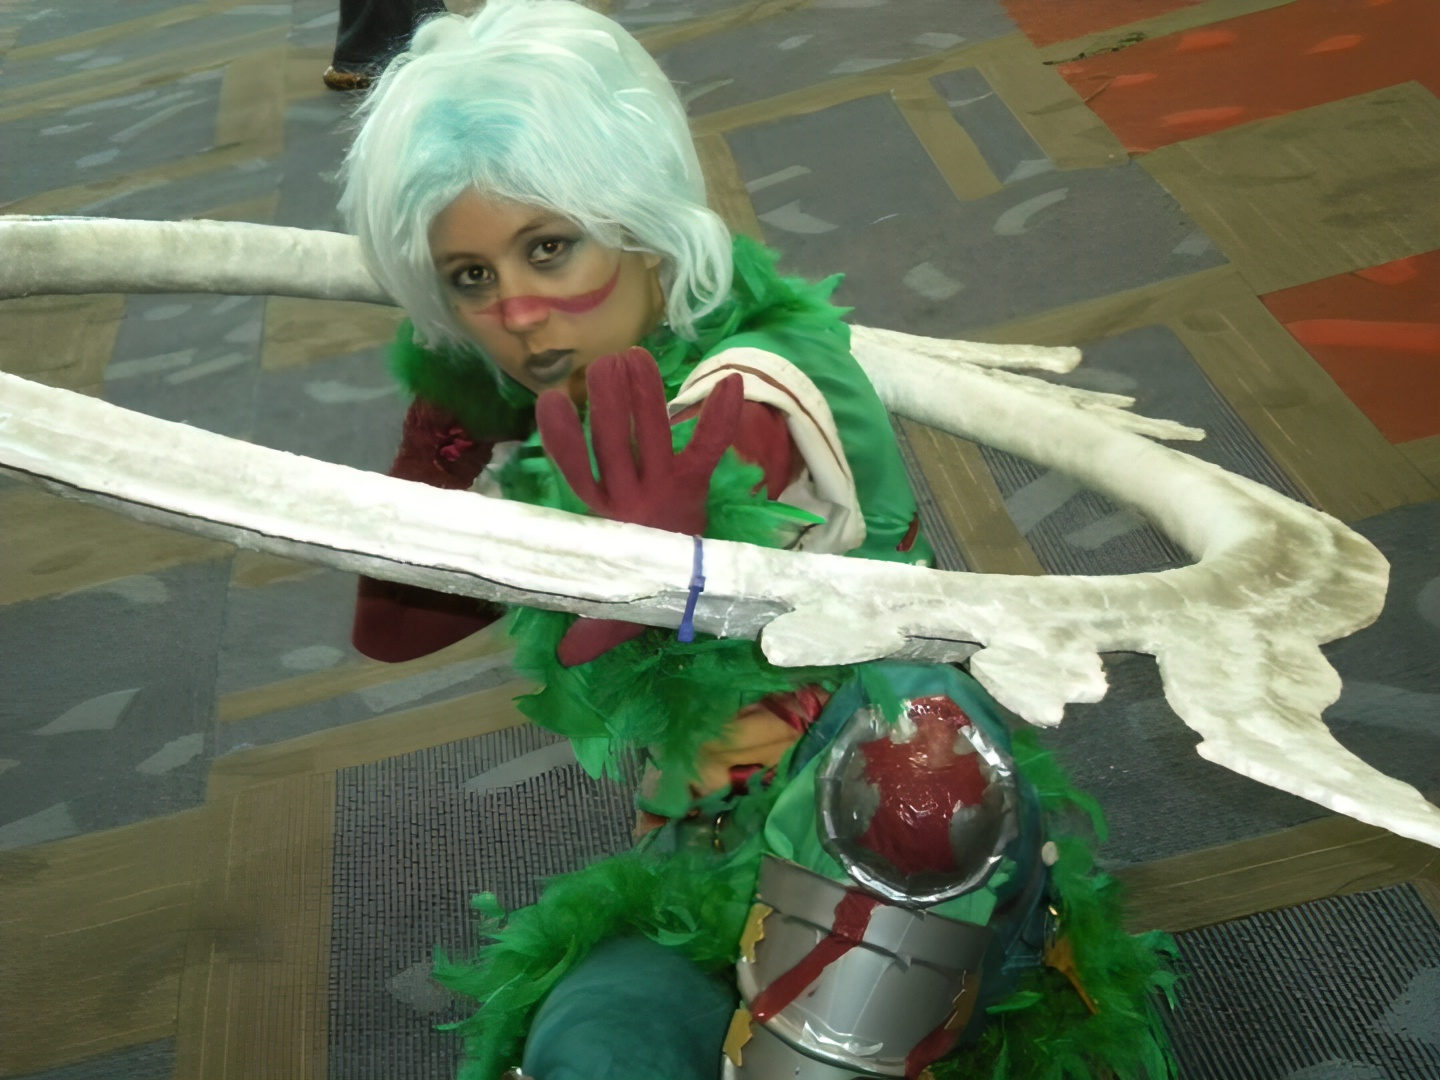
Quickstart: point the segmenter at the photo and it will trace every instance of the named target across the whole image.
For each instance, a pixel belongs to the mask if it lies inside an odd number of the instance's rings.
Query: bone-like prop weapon
[[[1142,513],[1199,560],[1195,565],[1158,573],[1096,577],[1024,577],[971,574],[706,541],[706,587],[693,616],[701,632],[759,638],[766,657],[780,665],[851,663],[889,656],[949,660],[973,653],[971,671],[1000,701],[1036,725],[1056,725],[1067,702],[1095,702],[1105,694],[1102,651],[1138,651],[1156,656],[1171,707],[1204,738],[1197,750],[1211,761],[1351,816],[1440,848],[1440,808],[1348,752],[1330,735],[1319,714],[1339,696],[1340,680],[1318,647],[1372,623],[1381,610],[1389,566],[1372,545],[1337,521],[1262,486],[1142,437],[1196,438],[1194,429],[1129,414],[1130,399],[1061,387],[996,369],[1001,364],[1066,371],[1078,361],[1078,351],[960,343],[854,327],[854,353],[893,412],[1052,467]],[[0,465],[58,492],[137,517],[261,550],[456,593],[666,626],[679,625],[692,567],[692,541],[687,537],[406,482],[250,445],[9,376],[0,376]],[[353,238],[259,225],[0,219],[0,295],[92,291],[250,291],[382,301]]]

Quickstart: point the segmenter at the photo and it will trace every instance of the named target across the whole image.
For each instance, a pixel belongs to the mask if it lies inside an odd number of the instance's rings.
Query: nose
[[[499,303],[499,315],[506,329],[516,333],[535,329],[549,317],[550,306],[545,298],[531,295],[503,298]]]

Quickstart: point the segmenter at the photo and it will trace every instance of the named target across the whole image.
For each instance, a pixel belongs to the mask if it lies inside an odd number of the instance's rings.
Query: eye
[[[529,260],[534,266],[562,261],[571,251],[577,242],[574,238],[564,237],[546,237],[536,241],[529,254]]]
[[[478,264],[473,264],[460,267],[450,274],[450,283],[456,288],[462,290],[472,290],[488,287],[494,284],[495,278],[493,271],[489,268]]]

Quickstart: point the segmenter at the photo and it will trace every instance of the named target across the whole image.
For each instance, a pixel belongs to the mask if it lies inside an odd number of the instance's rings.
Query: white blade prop
[[[1196,438],[1195,430],[1127,413],[1129,399],[1060,387],[993,368],[999,364],[1065,370],[1078,362],[1078,351],[946,342],[856,326],[854,352],[892,411],[1056,468],[1146,516],[1200,561],[1163,573],[1097,577],[1021,577],[968,574],[713,541],[704,543],[705,588],[694,620],[702,632],[759,638],[767,658],[782,665],[856,662],[893,656],[946,660],[973,654],[972,671],[1000,701],[1037,725],[1057,725],[1067,702],[1096,702],[1106,691],[1100,652],[1137,651],[1156,655],[1170,705],[1202,737],[1201,756],[1255,779],[1440,848],[1440,809],[1351,754],[1332,737],[1319,715],[1339,695],[1340,681],[1318,647],[1372,623],[1382,608],[1388,568],[1378,550],[1339,522],[1257,484],[1141,437]],[[679,624],[694,556],[691,538],[414,484],[246,444],[7,376],[0,376],[0,464],[66,495],[244,546],[452,592],[666,626]],[[249,225],[168,223],[0,219],[0,293],[83,291],[43,263],[59,245],[82,248],[85,290],[235,290],[240,256],[267,292],[374,301],[380,296],[351,237]],[[308,234],[328,269],[323,292],[305,286],[320,257],[306,249]],[[229,236],[218,248],[200,249],[201,237]]]
[[[47,294],[210,292],[235,295],[282,295],[391,304],[390,298],[365,269],[355,237],[330,232],[236,222],[196,221],[175,222],[0,215],[0,299]]]

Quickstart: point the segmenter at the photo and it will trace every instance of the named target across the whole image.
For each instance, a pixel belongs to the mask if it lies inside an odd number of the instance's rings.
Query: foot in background
[[[340,0],[340,15],[333,61],[322,76],[325,86],[338,91],[365,90],[396,54],[405,48],[417,24],[426,18],[445,10],[442,0]]]

